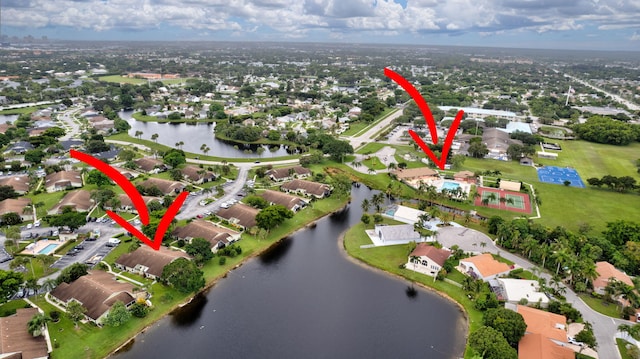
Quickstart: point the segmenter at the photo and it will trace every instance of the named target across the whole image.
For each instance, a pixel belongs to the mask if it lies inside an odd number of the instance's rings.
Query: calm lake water
[[[136,131],[143,131],[142,139],[150,140],[151,136],[157,132],[158,136],[157,142],[175,148],[175,144],[181,141],[185,144],[181,148],[187,152],[198,153],[202,153],[200,147],[205,143],[210,149],[207,155],[232,158],[269,158],[289,155],[284,147],[269,148],[268,146],[264,146],[265,151],[259,156],[256,151],[258,146],[251,146],[253,153],[246,153],[241,149],[237,149],[231,144],[226,143],[215,138],[214,133],[215,125],[207,123],[199,123],[194,125],[190,125],[185,123],[168,123],[144,122],[135,120],[132,116],[133,111],[120,111],[119,116],[127,121],[132,126],[129,131],[129,135],[134,136]]]
[[[318,221],[316,228],[303,230],[284,240],[274,250],[250,261],[232,272],[207,293],[196,298],[192,303],[162,320],[135,339],[134,343],[112,358],[118,359],[141,358],[401,358],[459,358],[464,351],[465,321],[457,306],[437,295],[420,289],[413,293],[408,291],[410,284],[352,263],[343,255],[338,246],[338,238],[341,233],[359,221],[362,212],[360,205],[362,199],[374,193],[363,186],[353,189],[353,201],[348,209]]]

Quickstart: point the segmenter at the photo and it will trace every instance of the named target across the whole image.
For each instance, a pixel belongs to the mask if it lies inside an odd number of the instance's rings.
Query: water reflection
[[[188,327],[197,322],[201,315],[208,301],[207,297],[201,293],[198,293],[193,299],[190,303],[178,309],[171,313],[171,322],[178,327]]]
[[[285,237],[280,241],[278,245],[271,248],[271,249],[259,256],[260,262],[266,266],[275,264],[285,257],[285,256],[290,249],[293,243],[291,237]]]

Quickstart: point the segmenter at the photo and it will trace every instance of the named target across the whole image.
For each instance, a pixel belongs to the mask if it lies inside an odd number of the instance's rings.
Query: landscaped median
[[[469,333],[474,331],[482,326],[482,313],[474,307],[474,303],[467,297],[462,289],[452,284],[442,281],[434,281],[432,277],[420,274],[416,272],[406,269],[400,267],[399,265],[407,262],[409,247],[406,245],[386,246],[382,247],[361,248],[361,245],[367,244],[371,244],[371,241],[365,232],[365,224],[359,223],[344,234],[343,241],[344,247],[349,255],[367,264],[408,280],[419,284],[451,299],[461,306],[465,310],[469,325]],[[465,353],[465,358],[471,358],[474,352],[467,346]],[[448,278],[455,281],[457,278]]]
[[[131,318],[123,325],[116,327],[106,326],[99,328],[92,324],[80,323],[76,329],[73,323],[66,315],[61,315],[58,323],[50,322],[48,326],[54,349],[51,358],[104,358],[126,343],[137,334],[181,305],[189,301],[193,294],[185,294],[156,282],[146,289],[152,294],[151,300],[153,304],[153,308],[145,318]],[[220,265],[217,259],[211,260],[202,268],[206,281],[206,288],[211,287],[228,272],[245,261],[260,254],[283,238],[324,216],[342,208],[348,203],[348,198],[331,198],[313,202],[313,205],[306,208],[270,232],[266,239],[261,240],[256,237],[244,233],[238,244],[242,247],[242,254],[235,257],[228,257],[224,265]],[[47,313],[59,310],[45,300],[43,295],[39,295],[32,300]],[[112,265],[116,258],[114,253],[121,254],[125,252],[132,242],[123,242],[105,260]],[[126,274],[138,281],[145,281],[134,275]]]

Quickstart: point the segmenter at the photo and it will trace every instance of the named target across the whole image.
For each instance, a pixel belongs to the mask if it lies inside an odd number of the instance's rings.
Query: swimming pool
[[[52,252],[57,248],[58,244],[48,244],[48,245],[39,251],[38,254],[48,254]]]
[[[461,187],[460,186],[457,182],[444,181],[440,189],[441,191],[446,189],[447,190],[455,190]]]

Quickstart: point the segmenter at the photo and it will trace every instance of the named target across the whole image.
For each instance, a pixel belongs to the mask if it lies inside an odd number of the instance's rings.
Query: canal
[[[300,231],[285,239],[272,250],[232,271],[204,295],[199,295],[188,306],[176,311],[136,337],[134,342],[112,357],[116,359],[173,358],[437,358],[459,358],[464,351],[466,327],[464,316],[456,305],[435,294],[425,290],[409,291],[409,283],[352,263],[338,246],[338,238],[346,230],[358,222],[362,214],[360,202],[375,193],[364,186],[352,190],[352,202],[347,209],[318,221],[315,227]]]

